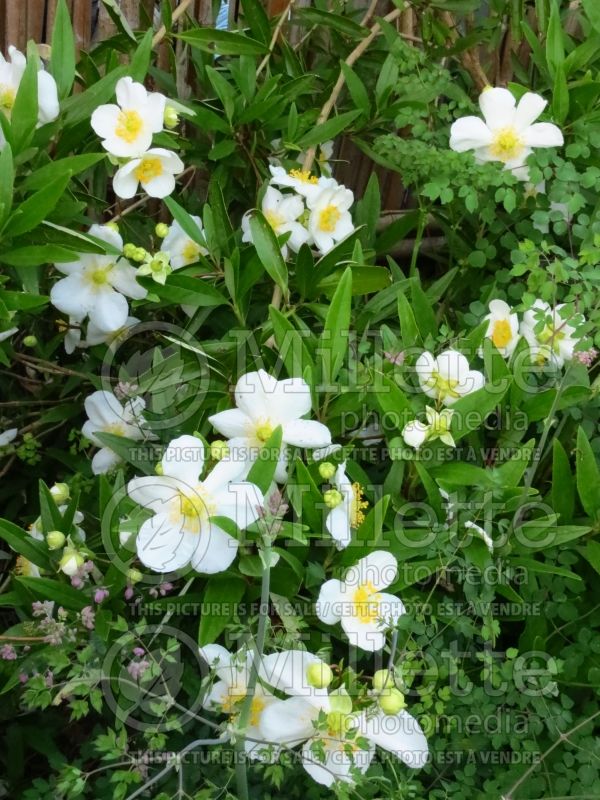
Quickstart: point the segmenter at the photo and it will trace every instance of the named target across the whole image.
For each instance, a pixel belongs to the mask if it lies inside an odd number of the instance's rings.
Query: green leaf
[[[42,600],[52,600],[68,609],[80,610],[89,604],[89,598],[82,592],[68,585],[49,578],[37,577],[24,577],[20,576],[15,578],[16,582],[28,590],[36,597]]]
[[[565,55],[564,50],[563,33],[558,0],[552,0],[552,7],[547,31],[546,42],[546,58],[552,79],[555,77],[557,69],[563,65]]]
[[[411,307],[414,311],[414,317],[419,329],[423,342],[429,334],[434,337],[437,333],[437,325],[434,312],[430,302],[427,296],[424,292],[419,282],[416,279],[411,286]]]
[[[360,296],[377,292],[389,286],[391,281],[391,277],[388,269],[384,267],[370,266],[364,267],[351,265],[350,268],[352,272],[352,296]],[[318,292],[330,296],[334,293],[338,285],[343,274],[343,270],[330,274],[318,283],[317,288]]]
[[[362,81],[349,65],[341,60],[340,64],[350,95],[355,106],[368,118],[371,110],[369,96],[366,87]]]
[[[170,196],[164,198],[164,202],[174,218],[179,224],[183,230],[193,241],[202,246],[206,247],[206,242],[198,225],[187,211]]]
[[[97,107],[111,100],[114,94],[116,84],[120,78],[129,74],[129,66],[123,65],[116,68],[103,77],[96,81],[82,93],[72,95],[64,100],[63,107],[64,120],[66,125],[73,126],[85,121],[89,124],[92,113]]]
[[[422,345],[422,340],[421,335],[414,315],[413,308],[404,294],[400,292],[397,299],[399,320],[400,320],[402,343],[405,348],[411,348],[417,345]]]
[[[62,196],[70,179],[69,173],[57,178],[29,197],[19,206],[13,212],[7,224],[11,236],[17,236],[33,229],[54,209]]]
[[[320,371],[321,379],[326,391],[331,391],[331,386],[335,380],[343,363],[348,349],[349,341],[352,290],[352,270],[347,267],[332,298],[325,321],[324,327],[319,340],[320,362]]]
[[[139,82],[143,82],[148,72],[152,55],[152,50],[153,30],[149,29],[142,38],[131,60],[129,69],[129,73],[133,79]]]
[[[268,45],[271,39],[271,28],[269,19],[260,0],[242,0],[243,15],[249,26],[254,39]]]
[[[453,438],[457,441],[471,431],[477,429],[483,425],[485,419],[501,402],[511,383],[507,378],[495,383],[489,382],[482,388],[457,400],[452,406],[454,412],[451,423],[451,431]]]
[[[569,111],[570,102],[569,97],[569,92],[565,70],[563,63],[556,66],[555,75],[552,108],[553,115],[558,124],[563,124],[567,118]]]
[[[303,149],[321,144],[336,137],[343,131],[361,114],[361,110],[353,110],[341,114],[321,124],[315,126],[302,137],[297,143],[300,148]]]
[[[559,440],[556,437],[553,442],[552,485],[551,493],[553,510],[559,515],[560,522],[569,522],[572,518],[574,510],[575,496],[575,488],[568,456],[564,448]]]
[[[65,263],[73,261],[77,259],[77,251],[57,245],[48,244],[46,245],[34,245],[18,248],[4,252],[0,252],[0,261],[13,266],[33,266],[42,264],[59,263]]]
[[[157,459],[154,455],[156,446],[151,443],[144,444],[144,443],[113,434],[97,432],[96,435],[100,442],[118,455],[123,460],[131,464],[138,470],[142,472],[146,475],[154,474],[154,464]]]
[[[327,27],[337,31],[342,34],[357,39],[359,39],[366,35],[367,30],[359,24],[346,16],[334,13],[328,10],[322,10],[315,8],[300,8],[295,11],[295,15],[308,25],[313,26]]]
[[[68,175],[72,177],[88,169],[104,159],[107,155],[104,153],[86,153],[52,161],[37,169],[25,178],[20,188],[30,191],[42,188],[50,182],[60,176]]]
[[[592,539],[587,541],[584,549],[580,551],[583,556],[598,574],[600,575],[600,543]]]
[[[577,489],[582,506],[588,515],[593,518],[598,518],[600,510],[600,471],[594,454],[583,428],[579,427],[577,437],[576,468],[576,477]]]
[[[13,152],[17,155],[29,145],[38,122],[38,62],[30,55],[27,60],[27,64],[18,89],[11,115],[11,131]]]
[[[0,537],[15,551],[37,566],[43,569],[51,569],[51,564],[46,545],[35,539],[28,533],[9,521],[4,519],[0,519]]]
[[[524,568],[532,573],[557,575],[566,578],[578,581],[583,580],[580,576],[565,568],[552,564],[541,562],[531,559],[519,556],[509,560],[517,567]]]
[[[237,607],[244,594],[246,583],[236,575],[225,574],[210,577],[205,586],[202,602],[202,611],[198,634],[198,644],[202,646],[215,642],[218,637],[237,612]]]
[[[250,225],[252,240],[260,260],[269,276],[280,288],[286,297],[288,290],[288,276],[287,267],[282,255],[280,246],[274,232],[261,211],[255,209],[250,216]]]
[[[273,480],[279,457],[281,451],[282,431],[281,426],[278,426],[260,449],[257,459],[254,462],[248,474],[247,481],[256,485],[263,493],[267,492]]]
[[[596,0],[582,0],[582,3],[585,13],[594,29],[600,34],[600,6]]]
[[[51,44],[50,70],[57,84],[59,98],[67,97],[74,83],[76,62],[75,55],[75,43],[73,30],[66,0],[58,0],[53,26]]]
[[[265,55],[268,51],[268,47],[264,44],[242,34],[208,28],[195,28],[176,35],[181,39],[193,47],[208,53],[226,55]]]
[[[206,279],[173,273],[168,276],[166,283],[162,285],[147,277],[138,278],[139,283],[162,300],[170,304],[187,305],[195,307],[212,307],[227,304],[227,299]]]
[[[10,213],[12,207],[14,178],[15,177],[11,146],[6,142],[0,153],[0,226]]]
[[[282,360],[290,377],[302,376],[307,366],[314,372],[315,365],[305,343],[303,335],[296,330],[287,317],[274,307],[270,305],[269,312],[279,356]]]

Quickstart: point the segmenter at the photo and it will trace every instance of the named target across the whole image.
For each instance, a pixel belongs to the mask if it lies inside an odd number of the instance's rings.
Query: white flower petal
[[[167,507],[177,496],[180,484],[176,480],[163,476],[155,475],[157,476],[149,476],[137,477],[130,480],[127,487],[127,491],[132,500],[142,506],[156,513],[167,514]]]
[[[344,503],[340,503],[338,506],[330,511],[326,518],[325,523],[326,528],[340,549],[347,547],[351,540],[351,532],[350,517],[347,509]]]
[[[359,769],[363,774],[367,770],[371,762],[374,748],[367,750],[352,748],[352,756],[347,752],[342,741],[329,738],[323,738],[323,746],[325,759],[323,763],[318,756],[311,750],[311,741],[306,742],[302,749],[302,763],[308,774],[319,784],[330,787],[337,781],[348,783],[353,783],[352,770]]]
[[[95,293],[94,300],[94,305],[89,310],[89,316],[91,321],[100,329],[108,332],[117,331],[125,325],[129,311],[128,304],[126,298],[107,285],[102,290]]]
[[[291,697],[291,698],[271,703],[262,713],[259,724],[259,729],[263,738],[267,741],[279,744],[285,744],[292,747],[310,738],[314,732],[313,721],[318,717],[318,709],[302,697]]]
[[[514,118],[514,124],[517,131],[522,132],[527,128],[534,123],[537,118],[541,115],[547,105],[547,101],[540,95],[532,92],[527,92],[521,98],[518,104]]]
[[[331,434],[328,428],[323,424],[319,422],[310,420],[293,420],[283,424],[283,442],[289,445],[305,448],[319,448],[327,446],[331,444]]]
[[[429,425],[417,420],[413,420],[406,424],[402,432],[402,436],[408,445],[416,449],[422,446],[426,439],[429,431]]]
[[[346,572],[344,584],[351,587],[371,583],[376,591],[383,590],[392,584],[397,578],[398,567],[396,558],[389,552],[377,550],[360,560]]]
[[[272,405],[276,410],[276,420],[281,423],[299,419],[311,411],[311,397],[310,388],[303,378],[288,378],[277,382],[272,397]]]
[[[178,480],[187,486],[192,488],[197,485],[199,476],[203,469],[205,457],[204,444],[196,437],[188,435],[183,435],[171,441],[164,452],[161,463],[164,475]]]
[[[380,650],[385,646],[386,640],[386,635],[376,621],[364,621],[356,616],[344,616],[341,621],[342,627],[349,641],[353,646],[364,650],[368,652],[376,652]]]
[[[264,506],[264,496],[257,486],[248,482],[233,482],[213,497],[216,507],[215,516],[222,516],[234,521],[240,530],[245,530],[259,518],[261,511]]]
[[[331,579],[322,584],[315,606],[315,613],[322,622],[329,625],[333,625],[339,622],[344,614],[347,610],[348,602],[348,598],[344,591],[344,585],[341,580]]]
[[[123,408],[113,393],[105,390],[95,391],[85,399],[84,404],[86,413],[90,421],[97,426],[97,430],[122,420],[123,416]]]
[[[121,258],[115,265],[110,273],[110,282],[117,291],[133,299],[141,299],[145,298],[147,294],[147,290],[138,283],[136,279],[136,271],[129,263]]]
[[[504,88],[487,88],[482,91],[479,98],[479,104],[487,126],[493,131],[512,126],[515,114],[515,99],[511,92]]]
[[[226,570],[235,559],[239,545],[236,539],[232,537],[213,524],[203,525],[199,537],[198,544],[191,557],[192,567],[197,571],[204,574],[215,574]]]
[[[272,688],[293,696],[306,698],[311,705],[322,707],[327,710],[329,706],[327,689],[317,689],[309,684],[307,677],[307,670],[311,664],[323,664],[322,660],[313,654],[303,650],[296,649],[283,651],[263,657],[259,666],[259,677]]]
[[[468,116],[456,120],[451,127],[450,136],[450,148],[457,152],[462,152],[473,149],[487,147],[492,141],[492,133],[486,125],[480,118],[473,116]]]
[[[246,413],[237,408],[222,411],[212,415],[208,419],[211,425],[220,433],[228,438],[241,437],[247,437],[252,427],[251,420]]]
[[[262,369],[255,372],[248,373],[242,376],[238,381],[235,388],[235,398],[237,407],[248,417],[253,420],[269,417],[273,402],[273,397],[277,389],[277,380]]]
[[[180,569],[188,565],[199,544],[199,537],[183,530],[179,524],[174,524],[168,516],[162,514],[158,514],[150,519],[144,522],[138,534],[136,542],[138,557],[145,566],[156,572],[165,573]]]
[[[523,141],[527,146],[545,148],[562,146],[564,142],[563,134],[557,126],[551,123],[535,123],[526,129],[522,134]]]
[[[96,453],[92,459],[91,466],[92,472],[96,475],[109,473],[121,463],[121,458],[113,451],[107,447],[103,447]]]
[[[412,768],[422,768],[427,761],[429,751],[427,740],[418,721],[405,710],[401,710],[397,715],[385,715],[382,711],[370,717],[367,712],[363,712],[359,715],[357,727],[362,735],[369,739],[375,744],[392,753],[402,760],[406,765]]]

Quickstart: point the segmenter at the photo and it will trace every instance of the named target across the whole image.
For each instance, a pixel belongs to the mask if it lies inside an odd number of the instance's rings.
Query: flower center
[[[460,393],[456,391],[456,387],[459,383],[459,379],[445,378],[439,372],[434,371],[427,383],[429,387],[436,390],[440,399],[442,400],[447,397],[460,398]]]
[[[341,213],[335,205],[328,205],[319,213],[318,224],[320,230],[329,233],[333,233],[341,217]]]
[[[297,169],[292,169],[289,174],[289,176],[303,183],[312,184],[318,184],[318,177],[311,175],[310,171]]]
[[[0,109],[10,114],[14,105],[16,94],[14,90],[9,86],[4,84],[0,84]]]
[[[285,219],[281,214],[276,211],[272,210],[268,210],[263,213],[268,223],[276,233],[281,226],[285,224]]]
[[[350,715],[346,714],[341,711],[332,711],[327,716],[327,731],[330,737],[337,739],[341,739],[345,737],[345,734],[349,728],[348,719]]]
[[[199,245],[191,240],[189,240],[184,246],[182,251],[182,255],[185,260],[190,262],[197,261],[198,257],[200,253],[200,249]]]
[[[222,707],[224,712],[233,717],[240,711],[236,707],[242,703],[246,697],[246,692],[236,687],[231,687],[226,698],[224,700]],[[261,715],[265,707],[265,701],[263,697],[255,694],[252,699],[250,707],[249,724],[256,727],[259,724]]]
[[[143,127],[143,122],[141,117],[137,111],[131,110],[122,110],[119,114],[117,120],[117,124],[114,134],[128,143],[132,143],[135,141]]]
[[[96,286],[100,286],[104,285],[108,283],[108,275],[113,265],[111,265],[104,267],[100,267],[92,271],[89,276],[90,281]]]
[[[33,564],[23,556],[19,555],[16,559],[15,567],[15,571],[17,575],[21,575],[25,577],[29,577],[34,576]]]
[[[506,347],[510,342],[512,338],[512,332],[510,324],[507,320],[499,320],[494,323],[491,339],[493,343],[498,349]]]
[[[173,522],[179,523],[183,517],[183,526],[185,530],[192,533],[199,534],[201,529],[201,524],[216,512],[216,507],[211,497],[205,488],[200,483],[188,492],[178,491],[173,506],[171,518]]]
[[[125,427],[123,423],[118,422],[114,422],[109,424],[104,427],[104,432],[107,433],[119,436],[125,436]]]
[[[350,512],[350,524],[352,528],[357,528],[364,522],[365,516],[364,509],[368,507],[368,502],[364,498],[364,491],[361,485],[357,482],[352,484],[353,496]]]
[[[521,154],[524,148],[524,144],[515,129],[509,127],[501,129],[496,133],[492,142],[489,148],[490,152],[494,157],[503,162],[507,162],[516,158]]]
[[[144,157],[141,161],[137,168],[134,170],[134,174],[138,181],[143,184],[147,183],[156,178],[160,177],[163,173],[163,166],[161,160],[156,157]]]
[[[358,586],[353,595],[354,613],[360,623],[365,624],[374,622],[379,617],[379,602],[380,595],[376,590],[372,582],[369,581]]]
[[[257,425],[255,432],[258,439],[262,442],[266,442],[270,438],[273,433],[274,429],[269,420],[262,422]]]

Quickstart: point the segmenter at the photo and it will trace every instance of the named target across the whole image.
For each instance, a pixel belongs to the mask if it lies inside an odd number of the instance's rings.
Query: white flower
[[[278,381],[263,370],[242,375],[237,383],[234,392],[237,407],[209,416],[209,421],[219,433],[235,441],[235,446],[229,449],[235,450],[249,462],[255,461],[262,447],[278,426],[282,426],[282,444],[309,449],[331,446],[331,434],[326,426],[316,421],[301,419],[311,411],[310,387],[302,378],[291,378]],[[282,447],[275,475],[275,481],[284,482],[287,477],[287,461],[286,448]]]
[[[394,582],[397,576],[397,562],[394,556],[384,551],[375,551],[361,559],[347,571],[343,581],[335,579],[327,581],[322,585],[316,605],[316,613],[320,620],[326,624],[333,625],[340,622],[351,644],[364,650],[371,651],[381,650],[385,646],[387,628],[396,624],[398,618],[406,612],[402,601],[393,595],[381,591]]]
[[[476,532],[481,538],[485,544],[489,551],[489,552],[493,554],[494,546],[493,539],[487,532],[484,528],[471,521],[466,521],[464,524],[465,529],[472,530]]]
[[[26,57],[12,45],[8,48],[9,60],[5,60],[4,56],[0,53],[0,109],[9,120],[10,118],[21,80],[26,67]],[[59,116],[59,103],[56,83],[53,77],[40,66],[37,77],[38,87],[38,126],[54,121]]]
[[[12,428],[0,433],[0,447],[4,447],[11,443],[16,437],[18,433],[18,428]]]
[[[52,304],[58,309],[73,318],[76,323],[80,323],[88,315],[90,322],[99,329],[107,332],[120,330],[125,324],[128,316],[128,304],[124,295],[136,299],[143,299],[148,292],[138,284],[135,278],[136,272],[129,262],[120,256],[81,253],[77,262],[55,264],[56,268],[67,275],[52,286],[50,297]],[[92,225],[88,233],[120,250],[124,247],[119,234],[107,226]]]
[[[329,252],[337,242],[342,240],[353,232],[354,227],[349,210],[355,200],[352,191],[332,181],[335,185],[326,186],[317,194],[311,197],[306,201],[310,211],[308,223],[308,230],[316,246],[322,254]]]
[[[548,103],[539,95],[527,91],[517,105],[514,97],[506,88],[485,88],[478,101],[486,122],[477,117],[471,116],[460,118],[452,125],[450,139],[450,148],[458,152],[474,150],[477,162],[499,161],[520,180],[528,180],[528,171],[524,165],[527,158],[535,147],[544,148],[562,146],[564,142],[561,131],[556,125],[549,123],[534,123]]]
[[[86,338],[82,346],[94,346],[100,344],[105,344],[109,346],[113,345],[118,342],[126,336],[129,329],[134,327],[141,322],[138,318],[132,316],[128,316],[125,321],[124,325],[119,329],[106,332],[90,321],[87,327]]]
[[[86,541],[86,536],[85,531],[81,528],[80,524],[84,519],[83,512],[76,510],[73,517],[73,526],[76,537],[82,541]],[[44,541],[44,530],[41,517],[39,517],[28,527],[29,534],[35,539],[39,541]],[[67,504],[58,504],[58,510],[63,517],[68,507]]]
[[[239,479],[245,468],[244,463],[230,457],[223,458],[203,480],[198,480],[205,461],[204,445],[196,437],[185,435],[171,441],[162,459],[162,475],[135,478],[128,483],[128,493],[133,500],[153,512],[153,516],[142,525],[137,538],[137,554],[144,565],[157,572],[167,572],[180,569],[190,564],[196,571],[211,574],[226,570],[235,559],[239,542],[212,521],[212,517],[223,517],[232,521],[243,531],[257,520],[264,503],[263,495],[254,484]]]
[[[285,195],[270,185],[264,195],[261,206],[261,211],[277,237],[290,233],[286,243],[281,246],[283,257],[287,257],[288,247],[296,253],[305,242],[310,238],[306,229],[297,219],[303,215],[305,210],[302,198],[296,195]],[[250,225],[250,214],[246,213],[242,219],[242,228],[243,234],[242,241],[251,243],[253,239]]]
[[[428,753],[427,741],[417,721],[404,710],[392,715],[386,715],[375,705],[359,712],[353,712],[352,699],[343,687],[328,693],[326,689],[313,689],[306,675],[310,665],[321,661],[315,656],[303,651],[286,651],[263,658],[260,677],[275,689],[289,695],[289,699],[272,701],[260,717],[259,730],[264,740],[292,747],[302,744],[301,760],[306,771],[318,783],[329,786],[338,781],[350,783],[353,779],[352,771],[357,769],[364,773],[369,767],[377,745],[391,752],[413,768],[424,766]],[[357,743],[357,737],[363,737],[367,742]]]
[[[139,157],[132,159],[116,172],[113,179],[113,188],[118,197],[125,199],[130,199],[137,193],[139,183],[150,197],[163,198],[171,194],[175,187],[175,176],[184,170],[184,164],[176,153],[163,148],[152,148]]]
[[[560,368],[568,361],[573,358],[575,347],[580,339],[575,335],[576,329],[560,316],[560,311],[565,305],[560,303],[553,310],[547,302],[537,299],[529,310],[524,313],[520,328],[520,332],[529,344],[533,359],[541,364],[548,362]]]
[[[129,401],[123,406],[110,391],[95,391],[85,401],[85,408],[88,418],[82,429],[83,435],[94,444],[101,448],[95,455],[92,461],[92,470],[94,474],[102,474],[109,471],[119,464],[121,460],[119,456],[97,438],[96,433],[106,433],[124,437],[137,441],[151,438],[149,433],[143,429],[146,423],[142,416],[145,404],[142,398],[137,398]]]
[[[333,501],[339,501],[328,514],[325,521],[326,527],[339,548],[344,548],[350,543],[352,531],[360,526],[365,519],[364,510],[368,504],[363,498],[363,490],[360,484],[351,482],[345,472],[346,461],[337,467],[333,482],[339,497],[335,496],[332,492],[325,492],[326,496],[333,497]]]
[[[480,371],[471,370],[466,357],[457,351],[450,349],[443,352],[436,358],[429,352],[422,353],[417,360],[415,367],[422,390],[428,396],[440,401],[445,405],[450,406],[462,397],[482,388],[486,382],[484,376]]]
[[[418,450],[426,441],[438,438],[445,444],[454,448],[455,443],[450,431],[451,420],[454,413],[452,409],[444,409],[439,412],[433,408],[427,405],[426,410],[427,424],[415,419],[407,423],[402,431],[402,435],[407,444]]]
[[[161,250],[169,255],[171,267],[175,270],[197,262],[199,255],[206,255],[208,250],[189,237],[176,220],[170,225],[169,232],[165,238]],[[197,227],[200,238],[204,238],[202,220],[197,216],[190,216]]]
[[[293,169],[288,172],[281,166],[270,166],[271,178],[270,183],[274,185],[293,189],[298,194],[307,199],[317,197],[324,188],[336,187],[338,185],[336,181],[330,178],[317,177],[309,172],[301,169]]]
[[[103,138],[102,145],[114,157],[138,157],[151,147],[153,134],[163,131],[165,97],[157,93],[148,93],[143,85],[133,81],[132,77],[123,77],[116,83],[116,93],[117,105],[113,104],[103,105],[96,108],[91,117],[91,124],[96,134]]]
[[[200,655],[215,671],[217,679],[203,700],[202,705],[205,709],[228,714],[233,722],[241,711],[247,696],[251,674],[252,652],[243,650],[233,655],[220,645],[212,644],[199,648]],[[269,761],[277,757],[279,750],[261,742],[262,736],[258,727],[263,712],[277,698],[257,681],[252,697],[248,722],[245,732],[244,747],[249,758],[265,759],[268,753]]]
[[[485,336],[491,340],[503,357],[508,358],[513,354],[519,340],[519,324],[518,315],[514,313],[508,304],[502,300],[496,299],[489,303],[489,313],[485,318],[488,324]]]

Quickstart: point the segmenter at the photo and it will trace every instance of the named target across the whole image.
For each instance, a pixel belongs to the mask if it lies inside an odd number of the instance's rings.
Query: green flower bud
[[[162,464],[161,462],[157,462],[154,469],[155,474],[159,475],[163,475],[164,473],[163,469]]]
[[[158,223],[155,227],[155,233],[158,238],[164,239],[168,235],[169,231],[169,226],[164,223]]]
[[[164,112],[164,124],[166,128],[173,129],[178,125],[179,121],[179,115],[176,109],[172,106],[166,104]]]
[[[69,500],[70,495],[69,486],[65,483],[56,483],[50,488],[50,492],[55,502],[60,505],[64,503]]]
[[[126,243],[123,248],[123,253],[125,257],[129,259],[133,259],[138,247],[132,243]]]
[[[329,686],[333,678],[333,673],[330,666],[322,662],[314,662],[308,666],[306,673],[307,680],[310,686],[321,689]]]
[[[60,549],[64,545],[66,538],[62,532],[57,530],[53,530],[47,534],[46,540],[49,550],[55,550]]]
[[[119,232],[119,228],[117,223],[115,222],[109,222],[105,224],[105,228],[106,227],[113,231],[117,233]]]
[[[319,465],[319,473],[322,479],[327,480],[331,480],[336,473],[336,469],[335,465],[329,462],[324,462]]]
[[[147,256],[147,252],[144,248],[140,247],[136,247],[131,257],[135,262],[141,263],[145,260]]]
[[[323,496],[325,504],[328,508],[333,509],[339,506],[343,499],[343,497],[340,491],[336,489],[332,489],[325,492]]]
[[[214,440],[210,445],[210,456],[214,461],[218,461],[226,457],[229,453],[229,449],[226,441],[222,440]]]
[[[378,692],[380,692],[385,689],[394,687],[394,680],[393,675],[388,669],[383,669],[377,671],[374,675],[372,681],[373,689]]]
[[[36,336],[33,335],[29,335],[25,337],[24,336],[23,343],[26,347],[30,347],[32,348],[38,345],[38,340]]]
[[[394,688],[390,689],[385,689],[379,697],[378,702],[381,709],[386,715],[392,715],[396,714],[401,710],[406,707],[404,696],[398,689]]]
[[[127,572],[127,578],[129,583],[132,584],[138,583],[143,580],[143,574],[139,570],[134,568],[130,568]]]

